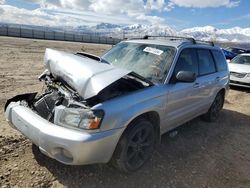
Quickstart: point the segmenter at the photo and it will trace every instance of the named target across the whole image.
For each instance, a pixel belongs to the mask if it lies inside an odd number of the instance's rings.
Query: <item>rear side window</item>
[[[216,61],[217,70],[219,71],[223,71],[227,70],[227,62],[225,60],[224,56],[220,51],[216,50],[212,50],[212,53],[214,57],[215,63]]]
[[[198,56],[199,70],[199,74],[202,75],[210,74],[216,72],[215,64],[212,56],[209,50],[203,49],[198,49],[197,52]]]
[[[185,49],[181,52],[177,62],[176,64],[175,71],[174,70],[175,75],[180,71],[190,71],[197,74],[195,75],[198,75],[198,65],[196,59],[196,54],[194,49],[188,48],[186,49]]]

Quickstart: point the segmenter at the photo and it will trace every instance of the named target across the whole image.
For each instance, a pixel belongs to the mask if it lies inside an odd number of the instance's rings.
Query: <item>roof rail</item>
[[[215,46],[214,42],[213,41],[209,41],[199,40],[195,40],[200,43],[210,44],[211,46]]]
[[[212,46],[216,46],[213,44],[215,43],[211,41],[195,40],[194,38],[190,37],[173,36],[165,35],[167,36],[160,36],[154,35],[156,36],[152,35],[146,35],[141,39],[148,39],[152,37],[153,38],[157,38],[155,37],[160,38],[169,38],[171,40],[185,39],[190,41],[194,44],[197,44],[197,42],[201,43],[205,43],[210,45]]]
[[[186,37],[176,36],[172,36],[166,35],[160,36],[154,35],[156,36],[152,35],[146,35],[142,38],[145,39],[154,38],[158,37],[156,38],[169,38],[171,40],[185,39],[190,41],[194,44],[196,44],[196,40],[195,39],[191,37]]]

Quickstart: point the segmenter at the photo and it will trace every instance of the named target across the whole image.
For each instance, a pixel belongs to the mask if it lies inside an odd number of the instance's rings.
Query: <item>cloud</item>
[[[26,0],[24,1],[30,2],[37,3],[41,5],[41,7],[46,8],[61,8],[65,9],[84,10],[91,10],[96,12],[101,11],[106,14],[107,13],[112,13],[125,12],[143,10],[144,2],[143,0],[129,0],[125,1],[121,0],[74,0]]]
[[[204,0],[174,0],[170,0],[170,3],[172,3],[177,6],[184,7],[202,8],[215,7],[220,7],[222,6],[230,8],[238,6],[240,2],[239,0],[235,1],[236,0],[208,0],[210,1]]]
[[[33,3],[40,3],[44,1],[42,0],[25,0],[25,1]]]
[[[163,9],[164,5],[164,0],[149,0],[145,3],[144,0],[129,0],[125,1],[121,0],[105,0],[107,1],[99,0],[30,0],[25,0],[26,2],[31,3],[35,3],[40,5],[40,8],[33,10],[27,10],[23,8],[14,7],[10,5],[2,6],[2,16],[0,17],[0,21],[4,22],[21,23],[33,24],[46,25],[68,25],[77,26],[75,25],[97,24],[103,22],[118,24],[124,24],[124,25],[137,23],[148,24],[158,23],[164,22],[164,18],[150,15],[150,12],[159,8]]]
[[[165,20],[156,16],[151,16],[147,15],[143,12],[142,8],[140,12],[133,11],[121,12],[109,14],[104,14],[101,12],[96,12],[91,10],[87,10],[82,11],[81,9],[74,10],[65,8],[57,8],[52,6],[48,7],[43,7],[33,10],[28,10],[23,8],[19,8],[9,5],[0,5],[0,22],[11,23],[25,24],[34,25],[59,26],[68,26],[91,25],[95,25],[100,23],[105,22],[116,24],[126,25],[130,24],[141,23],[146,24],[159,23]]]
[[[146,3],[146,9],[149,10],[156,10],[161,11],[163,8],[164,10],[164,8],[166,4],[164,0],[148,0]]]
[[[1,22],[27,24],[32,24],[36,25],[40,23],[42,23],[42,25],[49,25],[53,24],[53,21],[51,20],[51,16],[50,16],[44,12],[39,9],[38,9],[31,11],[25,9],[19,8],[13,6],[7,5],[1,5],[0,8],[0,15],[1,13],[0,20]]]
[[[164,8],[165,11],[170,11],[175,7],[175,3],[174,3],[170,1],[169,3],[168,1],[168,3]]]
[[[163,24],[169,21],[169,17],[156,16],[154,12],[171,11],[175,6],[184,7],[200,8],[213,7],[220,7],[218,6],[231,7],[238,6],[239,1],[233,0],[212,0],[208,1],[204,0],[203,1],[197,0],[129,0],[126,1],[122,0],[22,0],[31,3],[35,3],[40,6],[38,9],[30,10],[9,5],[5,0],[0,0],[0,22],[5,22],[26,24],[60,26],[94,25],[103,22],[126,25],[135,23],[148,24]]]
[[[39,1],[41,6],[44,8],[52,8],[50,7],[56,8],[73,9],[78,10],[76,9],[83,10],[84,10],[88,8],[91,4],[92,0],[36,0]]]
[[[231,21],[235,21],[244,20],[248,20],[249,19],[250,21],[250,13],[246,14],[242,16],[236,17],[229,20]]]
[[[95,0],[90,4],[89,8],[95,12],[100,12],[110,14],[119,14],[119,13],[123,14],[127,14],[131,13],[135,14],[139,14],[144,12],[144,2],[141,0],[126,0],[128,1],[120,0],[105,0],[107,1],[99,0]]]

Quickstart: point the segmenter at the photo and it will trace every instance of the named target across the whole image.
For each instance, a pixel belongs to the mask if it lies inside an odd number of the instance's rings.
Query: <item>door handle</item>
[[[199,88],[200,86],[200,84],[199,83],[195,83],[193,86],[193,88]]]
[[[221,81],[220,80],[220,77],[216,77],[215,80],[217,82]]]

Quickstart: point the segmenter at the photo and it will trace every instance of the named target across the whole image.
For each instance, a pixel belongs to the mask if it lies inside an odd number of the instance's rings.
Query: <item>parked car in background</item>
[[[146,37],[142,39],[137,39],[124,41],[118,44],[101,57],[99,57],[84,53],[73,54],[50,49],[46,50],[44,61],[45,71],[39,78],[46,86],[42,94],[32,93],[19,95],[7,101],[5,108],[5,115],[11,126],[18,130],[38,146],[41,152],[54,159],[68,165],[78,165],[110,162],[121,171],[132,172],[140,168],[152,155],[155,145],[161,141],[161,135],[200,115],[207,121],[215,121],[224,103],[225,96],[229,87],[229,72],[225,58],[220,48],[210,44],[200,43],[191,38],[169,37],[165,39]]]
[[[229,47],[225,49],[228,51],[236,54],[249,53],[250,53],[250,50],[248,49],[241,48],[237,47]]]
[[[250,50],[242,48],[234,47],[229,47],[221,50],[223,51],[223,52],[227,60],[227,62],[229,62],[235,57],[240,54],[245,53],[250,53]]]
[[[228,63],[235,57],[239,54],[232,52],[225,49],[222,49],[223,52],[226,59]]]
[[[239,86],[246,87],[250,88],[250,54],[240,54],[230,61],[229,65],[230,77],[230,85],[234,85]]]

